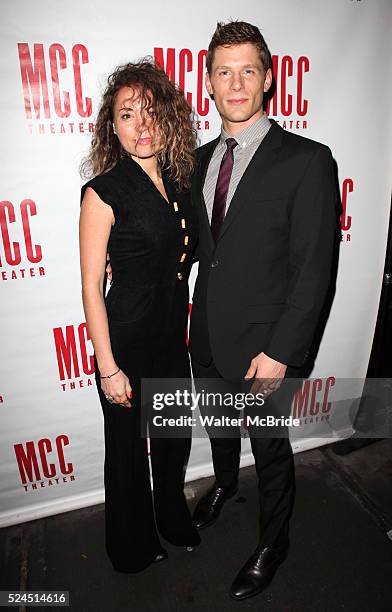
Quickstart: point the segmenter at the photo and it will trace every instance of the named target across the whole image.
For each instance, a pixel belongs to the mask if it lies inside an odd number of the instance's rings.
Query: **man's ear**
[[[213,94],[213,90],[208,72],[206,72],[205,77],[205,83],[207,91],[211,97]]]
[[[264,93],[268,92],[272,84],[273,77],[272,72],[273,71],[269,68],[266,73],[264,83]]]

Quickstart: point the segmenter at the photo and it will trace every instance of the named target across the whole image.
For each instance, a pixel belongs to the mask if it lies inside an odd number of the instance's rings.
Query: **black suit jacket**
[[[216,247],[211,234],[203,193],[203,187],[209,163],[219,137],[197,150],[198,161],[192,183],[192,199],[198,212],[200,229],[198,250],[199,270],[194,292],[190,331],[190,350],[192,359],[207,366],[212,360],[224,378],[242,378],[246,372],[252,358],[262,351],[271,357],[289,366],[298,367],[305,362],[330,282],[332,258],[336,235],[336,217],[337,195],[332,155],[329,147],[286,131],[272,120],[272,126],[254,155],[239,183],[225,217]]]

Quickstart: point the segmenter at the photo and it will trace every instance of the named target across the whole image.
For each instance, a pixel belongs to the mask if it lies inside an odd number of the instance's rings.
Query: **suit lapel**
[[[233,196],[222,226],[218,241],[219,242],[238,214],[245,198],[244,196],[249,196],[249,181],[250,177],[255,176],[261,181],[266,179],[270,170],[273,166],[276,160],[278,149],[282,146],[283,130],[275,121],[271,120],[272,126],[253,156],[240,180]]]

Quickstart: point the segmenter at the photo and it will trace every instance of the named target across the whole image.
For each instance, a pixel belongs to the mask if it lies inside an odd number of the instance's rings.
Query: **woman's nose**
[[[143,131],[147,131],[151,127],[152,121],[151,117],[147,114],[143,114],[138,117],[137,120],[136,126],[137,130],[143,132]]]

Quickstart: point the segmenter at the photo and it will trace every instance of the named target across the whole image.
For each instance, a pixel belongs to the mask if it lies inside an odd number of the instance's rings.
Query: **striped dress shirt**
[[[232,173],[230,181],[226,204],[226,213],[239,182],[254,154],[270,129],[271,124],[266,114],[263,113],[262,117],[234,137],[238,144],[233,151],[234,157],[234,161]],[[222,126],[220,140],[215,149],[211,158],[207,172],[203,192],[205,202],[210,223],[211,221],[214,197],[220,166],[222,159],[227,147],[225,141],[229,138],[234,138],[229,134],[227,134]]]

